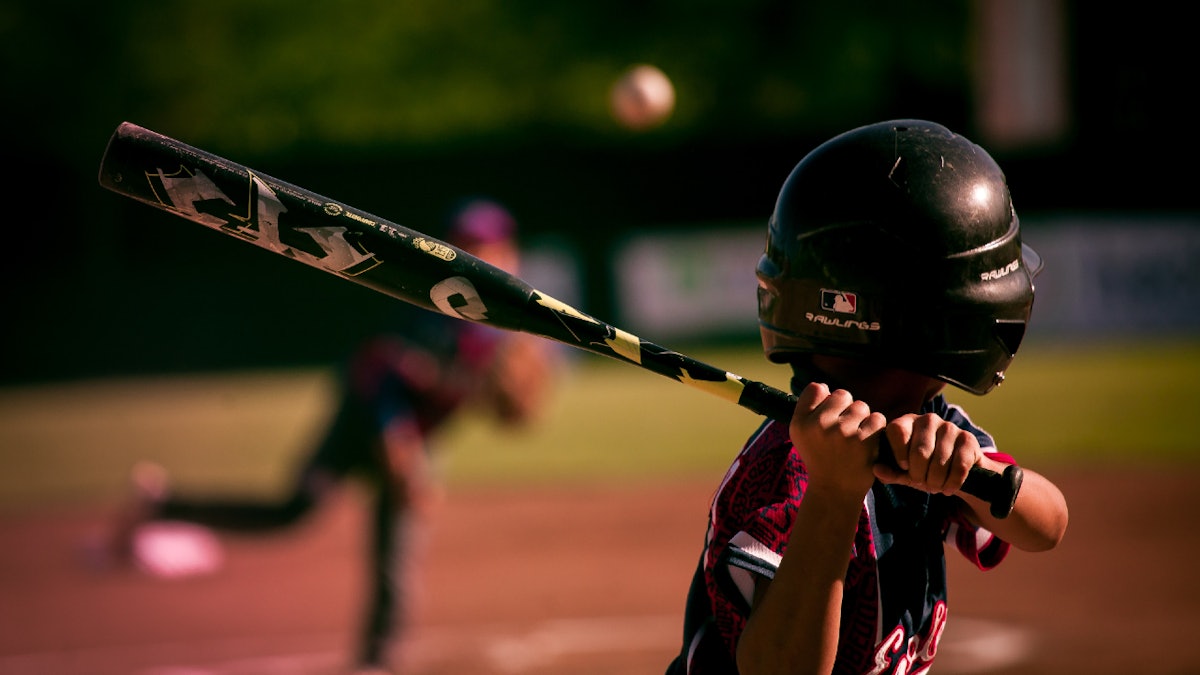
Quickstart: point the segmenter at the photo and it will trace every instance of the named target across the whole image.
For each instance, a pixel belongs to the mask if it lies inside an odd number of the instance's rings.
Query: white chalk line
[[[553,666],[558,660],[570,656],[618,654],[660,650],[668,654],[682,641],[680,618],[674,614],[613,617],[560,618],[543,621],[521,631],[505,626],[426,626],[415,629],[404,647],[404,663],[413,669],[461,661],[471,654],[476,665],[498,674],[516,673]],[[343,636],[324,634],[273,638],[245,638],[147,644],[130,644],[0,657],[0,675],[35,675],[76,671],[80,664],[129,664],[113,671],[138,675],[309,675],[344,672],[348,665]],[[1028,659],[1034,649],[1034,637],[1025,629],[979,619],[956,617],[949,622],[936,662],[938,673],[964,675],[1012,666]],[[314,646],[310,651],[281,648],[282,642]],[[231,654],[269,654],[265,656],[235,657]],[[323,651],[318,645],[332,645]]]
[[[494,639],[486,647],[486,653],[493,665],[501,672],[517,673],[551,665],[562,656],[623,651],[655,650],[682,644],[681,622],[678,616],[658,616],[630,617],[622,619],[596,618],[559,619],[546,622],[523,635]]]
[[[995,670],[1016,665],[1028,659],[1034,652],[1035,640],[1029,629],[986,620],[963,617],[953,617],[947,624],[934,666],[938,673],[957,673],[961,675]]]

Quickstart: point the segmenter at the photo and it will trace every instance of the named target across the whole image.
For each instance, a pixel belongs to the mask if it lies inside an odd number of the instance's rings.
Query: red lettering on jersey
[[[896,626],[890,634],[881,641],[876,650],[874,657],[874,666],[866,675],[880,675],[887,671],[894,657],[899,654],[903,646],[905,633],[902,626]]]
[[[902,626],[897,626],[879,643],[873,658],[873,667],[866,675],[881,675],[886,672],[895,675],[920,675],[927,673],[935,656],[947,622],[948,610],[945,601],[938,601],[933,608],[930,626],[927,636],[921,640],[918,635],[907,639]]]
[[[925,662],[930,662],[935,658],[947,621],[948,609],[945,601],[938,601],[932,610],[931,625],[929,633],[922,647],[920,658]]]

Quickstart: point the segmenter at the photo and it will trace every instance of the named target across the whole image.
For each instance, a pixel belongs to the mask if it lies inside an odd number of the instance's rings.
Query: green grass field
[[[89,381],[0,389],[0,508],[11,509],[62,503],[111,499],[122,494],[130,465],[141,458],[167,465],[178,484],[208,490],[280,490],[293,464],[320,431],[331,401],[331,371],[307,369]],[[639,369],[581,352],[562,378],[559,392],[535,428],[508,432],[483,419],[463,416],[442,438],[440,455],[448,484],[605,481],[718,480],[747,434],[758,424],[758,417],[716,397]],[[985,397],[951,393],[1000,444],[1034,467],[1096,463],[1194,464],[1200,446],[1186,420],[1200,409],[1200,341],[1103,344],[1083,346],[1027,345],[1002,387]],[[787,370],[767,363],[756,349],[713,349],[688,354],[737,374],[785,389]]]

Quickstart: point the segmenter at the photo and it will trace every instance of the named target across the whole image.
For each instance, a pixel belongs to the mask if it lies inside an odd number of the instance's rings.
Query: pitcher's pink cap
[[[516,235],[516,221],[509,211],[496,202],[486,199],[474,199],[467,202],[456,211],[451,221],[448,234],[448,241],[459,246],[495,242],[510,239]]]

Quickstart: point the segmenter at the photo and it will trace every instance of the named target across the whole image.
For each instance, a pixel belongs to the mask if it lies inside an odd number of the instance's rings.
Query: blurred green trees
[[[673,78],[680,96],[676,117],[660,133],[676,137],[716,133],[760,136],[776,132],[817,134],[890,113],[901,100],[917,114],[922,106],[955,124],[967,120],[969,1],[844,5],[772,0],[733,3],[672,0],[565,3],[431,0],[324,2],[245,1],[76,3],[67,11],[60,3],[17,0],[0,9],[0,45],[8,71],[9,114],[68,145],[128,118],[200,144],[260,155],[291,151],[303,144],[354,148],[467,141],[483,136],[553,133],[614,136],[620,133],[608,115],[607,98],[610,83],[628,64],[646,61],[660,66]]]

